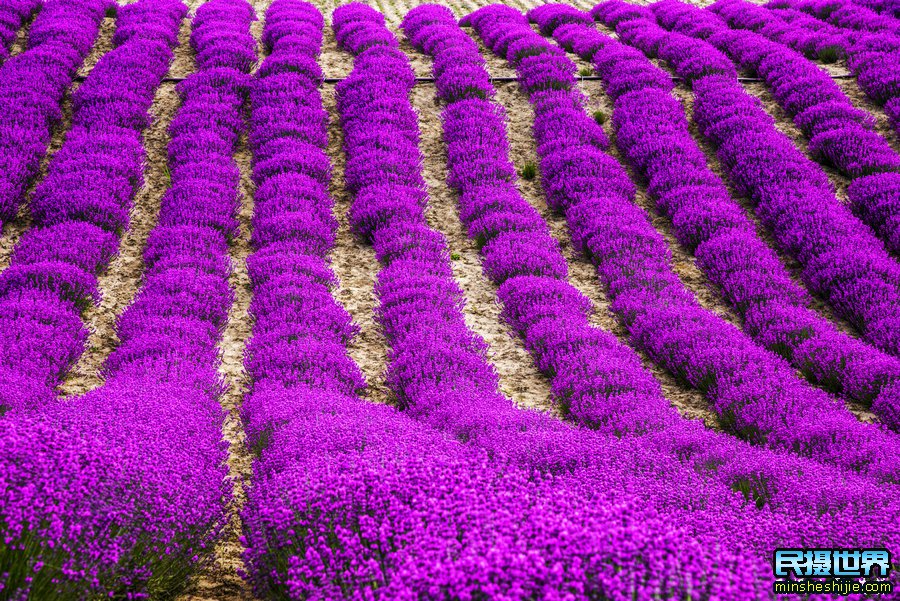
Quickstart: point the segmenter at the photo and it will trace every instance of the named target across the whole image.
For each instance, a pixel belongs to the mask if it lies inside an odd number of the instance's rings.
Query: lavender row
[[[224,415],[217,401],[224,388],[217,372],[217,346],[235,295],[227,281],[231,270],[228,242],[233,230],[227,226],[237,215],[239,172],[232,155],[245,128],[242,117],[248,81],[246,71],[222,66],[238,44],[220,44],[214,52],[206,52],[207,63],[198,62],[198,71],[175,87],[182,103],[169,126],[168,165],[171,183],[162,200],[158,225],[150,232],[143,254],[143,280],[135,298],[117,321],[118,346],[105,363],[106,388],[125,385],[162,390],[152,403],[167,413],[170,422],[158,425],[164,433],[178,423],[179,432],[166,438],[165,449],[172,454],[190,454],[190,459],[167,467],[157,497],[149,497],[144,515],[145,526],[127,534],[141,540],[166,542],[143,552],[142,562],[151,577],[145,592],[154,597],[183,588],[197,562],[207,561],[227,517],[225,510],[232,497],[226,467],[227,447],[221,436]],[[197,9],[192,20],[191,44],[200,52],[208,29],[227,29],[240,33],[252,42],[249,29],[253,14],[242,1],[212,0]],[[145,21],[139,31],[157,31]],[[159,15],[166,7],[156,6],[153,14]],[[158,32],[161,38],[173,30]]]
[[[351,529],[367,516],[383,517],[361,503],[355,491],[372,493],[365,484],[366,473],[397,458],[378,443],[359,449],[355,435],[400,444],[414,437],[407,433],[385,437],[383,433],[395,427],[391,412],[368,407],[356,396],[366,386],[358,366],[349,358],[345,346],[358,331],[350,316],[334,299],[331,292],[337,282],[327,256],[333,246],[337,224],[331,213],[333,204],[328,192],[331,167],[326,153],[328,117],[318,88],[323,78],[316,61],[322,42],[323,17],[311,4],[294,0],[275,0],[267,11],[262,40],[269,53],[251,82],[249,139],[253,155],[253,180],[256,186],[252,244],[254,252],[246,261],[253,292],[250,313],[254,321],[253,334],[245,352],[245,364],[253,386],[241,409],[248,445],[254,453],[252,483],[242,515],[246,575],[257,595],[303,598],[315,591],[325,599],[360,587],[355,572],[341,564],[359,552],[361,558],[367,543],[362,533],[354,545],[348,541]],[[324,542],[321,533],[340,527],[348,533],[338,544]],[[384,483],[400,469],[385,469],[377,479]],[[347,489],[347,496],[329,497],[327,490]],[[321,513],[303,508],[307,505],[323,508]]]
[[[144,251],[144,274],[141,288],[116,323],[120,344],[105,364],[106,375],[113,378],[126,374],[137,379],[163,377],[190,385],[198,374],[205,390],[216,392],[217,345],[235,297],[227,281],[231,270],[228,243],[235,231],[240,173],[233,156],[240,136],[246,131],[243,114],[250,64],[244,70],[222,65],[243,44],[240,35],[252,42],[249,27],[255,16],[243,0],[211,0],[198,8],[192,20],[191,43],[200,55],[207,45],[205,33],[211,29],[232,31],[236,40],[215,45],[206,64],[198,60],[198,70],[175,87],[182,102],[169,127],[168,164],[171,185],[162,198],[158,224],[149,234]]]
[[[47,175],[34,192],[30,206],[34,226],[21,238],[12,255],[11,266],[0,275],[0,310],[10,326],[3,328],[0,361],[13,382],[28,380],[35,386],[54,387],[83,350],[87,334],[79,314],[89,303],[98,301],[97,276],[117,252],[119,235],[127,227],[130,204],[137,189],[141,186],[144,154],[140,134],[150,121],[149,110],[155,91],[168,68],[173,50],[152,30],[147,38],[133,37],[104,56],[74,94],[72,127],[49,166]],[[160,30],[177,31],[186,8],[175,0],[146,0],[122,9],[118,20],[124,27],[152,12]],[[34,403],[38,403],[43,395],[35,394]]]
[[[540,367],[552,380],[557,400],[573,421],[617,438],[627,437],[642,457],[654,456],[667,481],[689,482],[698,494],[709,495],[706,502],[717,506],[715,521],[723,527],[714,535],[733,549],[748,541],[730,536],[734,500],[727,491],[740,490],[759,507],[798,521],[819,519],[824,501],[837,520],[849,519],[868,540],[890,540],[894,535],[880,526],[872,529],[859,514],[874,497],[888,513],[892,513],[889,489],[855,479],[847,496],[834,497],[833,491],[847,483],[845,473],[805,460],[755,448],[681,419],[663,398],[656,383],[642,370],[636,355],[610,335],[587,326],[588,302],[558,274],[531,275],[537,254],[529,241],[546,235],[536,211],[520,197],[513,182],[506,181],[509,163],[503,116],[482,94],[493,95],[480,54],[446,8],[427,5],[410,12],[402,25],[413,45],[434,56],[436,86],[447,105],[443,112],[444,138],[448,145],[449,179],[460,194],[460,214],[471,235],[486,250],[502,239],[508,251],[505,270],[495,271],[487,265],[497,264],[498,251],[484,252],[486,271],[498,285],[506,317],[520,334]],[[821,545],[820,533],[781,530],[769,512],[736,510],[744,524],[735,527],[741,532],[756,531],[758,538],[751,543],[760,559],[775,540],[803,540]],[[573,109],[578,97],[574,95],[543,128],[535,131],[542,147],[559,149],[603,140],[602,132],[578,139],[568,127],[551,127],[549,123],[595,123]],[[643,487],[658,491],[659,484],[634,475],[640,471],[623,448],[612,457],[631,474],[632,492]],[[569,431],[569,449],[591,458],[597,442],[592,433],[583,438]],[[682,516],[662,499],[680,493],[671,489],[653,499],[659,511],[672,513],[670,520],[688,524],[699,516]],[[551,431],[563,435],[539,420],[530,418],[528,430],[540,432],[546,454]],[[817,491],[797,486],[797,473],[816,473]],[[715,462],[721,469],[697,472],[706,481],[699,485],[691,469]],[[577,470],[577,475],[592,487],[594,472]],[[538,9],[551,19],[572,17],[549,9]],[[503,420],[519,424],[524,417],[511,411]],[[617,477],[605,472],[603,486],[610,487]],[[529,448],[524,434],[519,442],[521,450]],[[456,90],[468,90],[468,96],[457,96]],[[516,229],[531,222],[533,229]]]
[[[21,407],[3,420],[5,541],[2,585],[4,592],[36,598],[80,599],[90,596],[144,598],[174,595],[187,583],[190,566],[209,551],[224,520],[224,508],[229,492],[225,482],[225,446],[221,438],[222,414],[215,397],[220,388],[215,369],[215,349],[200,348],[209,338],[208,310],[215,295],[206,295],[196,316],[189,312],[198,306],[179,287],[179,276],[194,284],[203,277],[182,267],[191,257],[161,226],[152,232],[145,255],[146,279],[136,298],[116,326],[121,343],[104,366],[105,385],[76,399]],[[139,140],[139,123],[144,123],[156,80],[163,76],[185,7],[169,0],[144,0],[121,11],[120,46],[99,63],[76,97],[75,125],[60,153],[70,162],[56,167],[46,182],[63,181],[79,165],[98,180],[101,172],[114,185],[116,171],[104,172],[115,164],[114,144],[98,145],[101,152],[79,156],[70,145],[77,135],[102,140]],[[68,230],[44,226],[39,233],[71,232],[68,249],[50,234],[17,248],[16,257],[30,247],[38,257],[65,247],[65,259],[93,274],[90,266],[97,260],[85,222],[74,222]],[[179,89],[189,107],[193,94],[205,98],[205,91],[190,80]],[[131,78],[120,76],[120,69],[133,70],[140,63],[147,69]],[[195,254],[207,260],[208,248],[195,248]],[[98,78],[105,78],[118,89],[109,91]],[[107,104],[106,114],[94,108]],[[148,50],[156,50],[157,65]],[[139,160],[128,169],[140,170]],[[178,170],[172,160],[173,181]]]
[[[728,429],[754,443],[787,450],[886,480],[895,480],[895,468],[882,449],[897,444],[892,435],[857,421],[829,396],[798,381],[789,365],[782,359],[759,348],[741,331],[701,307],[671,269],[668,249],[643,212],[632,203],[634,188],[623,168],[613,158],[591,147],[580,146],[567,149],[539,150],[542,182],[550,207],[565,212],[575,246],[593,259],[613,301],[612,308],[624,321],[633,339],[656,361],[706,394]],[[518,11],[475,12],[471,21],[488,46],[516,66],[521,87],[530,93],[536,112],[536,130],[541,129],[561,102],[571,106],[575,66],[562,51],[522,24]]]
[[[251,577],[257,592],[300,599],[308,596],[379,599],[411,598],[427,590],[454,597],[476,592],[493,598],[533,594],[553,598],[571,584],[578,567],[571,555],[554,566],[543,557],[561,558],[552,551],[553,539],[562,533],[561,545],[582,549],[581,569],[594,574],[605,542],[624,533],[604,512],[583,513],[578,510],[579,499],[541,494],[551,484],[527,481],[524,473],[499,461],[493,463],[482,450],[457,444],[390,408],[366,405],[353,396],[362,384],[357,367],[347,359],[343,345],[355,330],[327,291],[334,278],[324,258],[333,243],[335,225],[328,211],[324,114],[317,118],[308,111],[319,107],[316,80],[295,69],[300,60],[284,65],[289,53],[280,48],[318,48],[318,30],[309,33],[312,9],[282,1],[272,5],[282,19],[274,20],[271,11],[264,36],[274,51],[262,66],[253,99],[253,134],[264,157],[255,161],[254,175],[259,185],[258,206],[274,206],[293,218],[290,230],[263,218],[254,230],[256,251],[250,266],[256,292],[254,312],[257,321],[248,366],[256,382],[244,410],[249,441],[261,451],[254,468],[254,484],[244,517]],[[334,11],[338,36],[352,26],[384,31],[373,10],[352,5]],[[364,62],[367,56],[383,54],[373,47],[357,58],[351,81],[358,94],[367,74],[378,80],[389,72],[389,65]],[[400,118],[396,101],[409,90],[408,85],[386,87],[370,99],[392,107],[378,119]],[[305,117],[306,130],[287,133],[270,121],[276,107],[284,117]],[[287,192],[288,207],[274,195],[260,201],[259,194],[270,183]],[[604,570],[599,586],[623,588],[620,577]],[[274,171],[272,152],[293,152],[280,171]],[[355,113],[359,134],[372,113]],[[404,253],[402,236],[393,252]],[[306,35],[287,33],[293,26]],[[650,551],[643,539],[636,546]]]
[[[20,29],[30,20],[41,7],[41,0],[12,0],[0,6],[0,64],[9,56],[10,49],[17,36]]]
[[[770,2],[767,7],[773,9],[773,14],[806,31],[812,39],[828,39],[827,59],[842,55],[847,58],[847,65],[856,76],[858,85],[868,97],[883,106],[896,131],[900,132],[900,68],[897,61],[900,56],[900,21],[874,12],[864,7],[848,2],[803,1],[799,2]]]
[[[0,226],[16,216],[27,188],[37,174],[40,162],[47,150],[53,130],[62,119],[61,104],[65,92],[73,80],[77,70],[92,47],[104,15],[114,4],[108,0],[52,0],[44,4],[40,13],[31,26],[27,49],[7,61],[0,69]]]
[[[893,429],[897,429],[897,387],[900,383],[900,362],[837,330],[834,325],[808,308],[808,295],[793,281],[775,253],[757,237],[755,227],[731,198],[722,181],[709,170],[703,154],[690,135],[683,108],[670,94],[672,80],[641,53],[597,32],[591,25],[584,25],[586,15],[568,7],[551,5],[530,15],[539,22],[579,18],[578,23],[555,28],[553,35],[564,46],[594,63],[615,103],[613,118],[618,144],[631,165],[645,179],[659,210],[671,218],[676,238],[696,255],[699,266],[743,319],[742,328],[764,347],[781,355],[811,380],[841,395],[868,405]],[[605,13],[615,13],[624,2],[601,5]]]
[[[694,117],[704,135],[718,148],[719,158],[736,188],[756,205],[756,214],[774,235],[776,243],[784,252],[796,258],[804,268],[801,275],[810,290],[828,299],[838,312],[859,328],[873,345],[895,355],[899,341],[895,306],[900,302],[900,267],[886,252],[882,244],[836,199],[825,174],[797,150],[792,141],[778,131],[757,100],[747,94],[733,78],[734,66],[728,59],[705,42],[663,30],[649,20],[637,19],[619,24],[624,41],[639,48],[647,54],[662,57],[692,81],[698,105]],[[675,3],[665,3],[653,8],[657,12],[682,10]]]
[[[701,596],[719,594],[724,598],[755,598],[761,594],[752,580],[742,591],[727,584],[714,564],[732,562],[730,550],[718,557],[688,552],[707,541],[708,533],[675,534],[647,500],[660,490],[658,483],[631,483],[643,494],[626,493],[623,478],[604,458],[618,456],[607,438],[569,428],[547,416],[517,410],[497,392],[497,378],[484,356],[484,343],[466,328],[462,314],[463,296],[453,279],[444,237],[427,226],[421,211],[427,199],[422,190],[417,124],[407,96],[414,80],[407,58],[396,51],[396,40],[384,27],[382,17],[370,9],[352,5],[335,11],[336,38],[348,49],[359,49],[351,76],[337,87],[348,159],[347,182],[355,191],[350,225],[372,241],[383,267],[375,284],[380,303],[377,315],[391,346],[387,381],[407,414],[490,454],[494,465],[512,462],[517,476],[525,469],[542,494],[542,512],[529,512],[520,522],[529,535],[523,543],[539,552],[517,571],[515,596],[544,596],[563,587],[580,598],[598,596],[617,597],[630,587],[639,598],[660,585],[676,599],[692,588]],[[666,552],[697,559],[675,573],[665,561],[650,569],[637,564],[633,553],[615,556],[598,540],[619,541],[620,533],[610,530],[610,519],[644,519],[661,538],[660,546],[647,547],[646,531],[634,532],[636,547],[649,556],[660,559]],[[488,588],[481,574],[464,570],[453,596],[504,593],[513,582]],[[458,63],[457,68],[445,64],[450,82],[438,83],[442,91],[452,96],[465,89],[477,97],[486,90],[483,74],[471,89],[462,74],[466,66]],[[550,546],[546,527],[559,516],[574,522],[569,534],[584,542],[578,545]],[[376,150],[371,140],[396,136],[393,151],[370,163],[369,174],[348,168],[356,157],[372,157]],[[596,511],[605,495],[629,498],[635,509],[603,516]],[[629,585],[596,568],[604,562],[640,573],[639,580]],[[575,501],[569,510],[553,518],[543,510],[563,499]],[[548,588],[547,569],[555,563],[563,569]],[[481,543],[501,548],[504,555],[515,552],[500,541],[487,540]],[[497,252],[499,270],[511,264]],[[550,472],[557,475],[550,483],[545,478]],[[464,84],[454,91],[453,79]]]
[[[847,190],[853,213],[871,228],[893,254],[900,254],[900,157],[883,138],[873,131],[875,121],[868,113],[854,108],[849,100],[828,74],[796,52],[753,32],[732,30],[716,16],[678,2],[671,11],[666,9],[666,28],[700,37],[727,55],[742,69],[763,79],[780,105],[809,139],[809,149],[815,160],[832,165],[853,181]],[[740,0],[726,0],[718,2],[713,10],[716,14],[725,9],[729,14],[749,14]],[[731,1],[731,9],[724,5]]]

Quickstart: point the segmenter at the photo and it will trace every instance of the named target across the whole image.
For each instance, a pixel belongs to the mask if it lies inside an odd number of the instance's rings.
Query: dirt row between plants
[[[245,547],[241,541],[242,533],[240,515],[252,473],[252,455],[247,447],[240,412],[244,396],[249,390],[250,380],[244,365],[245,348],[252,332],[253,320],[249,313],[252,291],[246,262],[251,253],[251,221],[254,209],[254,185],[252,181],[252,155],[246,133],[241,136],[234,158],[240,170],[240,204],[238,213],[239,235],[228,244],[232,267],[229,283],[235,295],[218,348],[220,363],[218,370],[227,388],[219,401],[226,413],[223,428],[223,437],[229,444],[228,455],[229,477],[233,485],[233,501],[228,509],[229,521],[215,547],[211,558],[200,567],[179,601],[245,600],[253,598],[250,587],[240,576],[243,565],[242,557]],[[253,1],[252,5],[259,19],[251,24],[251,32],[257,43],[257,55],[261,63],[265,55],[265,49],[260,41],[267,1]]]

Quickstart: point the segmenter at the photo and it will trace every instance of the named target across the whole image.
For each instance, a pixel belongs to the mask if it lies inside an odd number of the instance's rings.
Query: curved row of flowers
[[[883,106],[896,131],[900,132],[900,30],[900,20],[879,14],[867,8],[848,1],[796,0],[775,0],[765,6],[792,24],[798,25],[811,32],[828,36],[828,55],[843,54],[847,59],[847,65],[856,76],[860,89],[873,101]]]
[[[706,394],[728,429],[754,443],[791,451],[887,481],[897,481],[896,465],[883,450],[897,446],[895,435],[859,422],[827,395],[799,381],[786,361],[757,347],[747,335],[701,307],[670,268],[668,249],[645,215],[632,202],[634,187],[621,165],[597,148],[580,146],[571,150],[539,147],[542,182],[550,206],[566,214],[574,244],[594,261],[613,301],[612,308],[624,321],[634,341],[647,351],[652,358]],[[533,97],[537,132],[553,117],[555,92],[573,87],[575,66],[562,51],[531,30],[519,12],[495,7],[474,12],[469,19],[490,48],[516,66],[521,88]]]
[[[670,77],[639,52],[595,30],[589,15],[563,5],[549,5],[529,13],[529,17],[549,32],[563,45],[594,64],[614,102],[613,122],[618,145],[630,163],[645,180],[659,210],[671,218],[676,238],[696,255],[699,266],[743,319],[742,328],[764,347],[783,356],[812,381],[843,396],[867,404],[892,430],[900,427],[900,361],[844,333],[809,308],[806,290],[792,282],[780,259],[756,234],[755,226],[732,199],[721,180],[708,169],[704,155],[690,135],[682,105],[669,93],[673,87]],[[630,6],[620,2],[602,5],[603,14],[614,14],[613,20],[619,23]]]
[[[67,400],[32,398],[16,406],[0,421],[2,448],[0,578],[3,594],[60,599],[124,595],[134,598],[171,595],[186,584],[189,569],[211,546],[223,521],[227,494],[224,444],[221,439],[222,413],[215,398],[220,389],[215,368],[216,335],[232,298],[227,285],[228,258],[224,240],[216,246],[210,230],[176,222],[177,204],[191,204],[196,197],[183,195],[191,186],[211,188],[223,180],[217,167],[228,156],[209,140],[208,117],[225,106],[240,125],[241,93],[217,80],[208,63],[199,62],[200,72],[178,86],[184,103],[172,125],[169,153],[172,184],[160,215],[162,224],[152,232],[145,253],[146,278],[135,299],[116,325],[121,343],[104,365],[105,385],[82,396]],[[145,0],[121,9],[116,49],[101,60],[75,96],[74,125],[38,193],[39,224],[18,247],[8,274],[19,274],[16,266],[44,268],[49,275],[57,264],[83,272],[84,290],[92,290],[95,274],[116,250],[116,233],[127,224],[126,208],[139,182],[142,159],[140,132],[150,121],[149,109],[156,88],[167,69],[186,7],[173,0]],[[26,286],[36,279],[4,280],[7,298],[33,299],[28,308],[57,307],[74,323],[80,298],[69,278],[47,276],[44,288]],[[242,17],[216,10],[228,0],[214,0],[196,13],[195,26],[217,20],[216,28]],[[100,220],[110,215],[110,206],[120,210],[117,224]],[[215,43],[195,34],[191,41],[198,47]],[[23,373],[47,378],[46,372],[31,367]],[[236,209],[232,190],[230,212]],[[51,337],[54,323],[45,327]]]
[[[703,19],[712,26],[702,30],[699,35],[734,60],[739,67],[761,77],[772,91],[775,99],[809,139],[809,151],[816,160],[833,166],[852,180],[847,192],[853,212],[874,231],[892,253],[900,256],[900,157],[881,136],[874,132],[874,119],[867,112],[854,108],[850,101],[828,74],[799,53],[761,35],[745,30],[730,30],[723,20]],[[741,0],[718,2],[711,11],[734,22],[735,15],[752,15]],[[672,21],[672,29],[687,32],[697,20],[696,11],[690,8]]]
[[[739,68],[761,78],[772,91],[774,98],[809,140],[809,151],[816,160],[833,166],[852,180],[847,192],[853,213],[870,227],[893,254],[900,255],[900,157],[880,135],[873,131],[875,123],[871,115],[853,107],[849,99],[826,72],[797,52],[750,31],[729,29],[728,25],[718,17],[718,13],[749,15],[740,0],[720,1],[713,9],[713,13],[672,0],[653,7],[653,12],[662,16],[664,26],[668,29],[703,39],[732,59]]]
[[[20,29],[33,18],[36,12],[40,10],[42,3],[38,0],[13,0],[0,6],[0,64],[9,56],[11,47],[17,36]]]
[[[405,413],[474,447],[488,451],[494,465],[518,478],[527,473],[538,497],[528,495],[516,526],[504,520],[494,536],[477,543],[504,547],[503,552],[486,554],[492,566],[474,573],[461,561],[458,581],[436,580],[449,596],[480,595],[548,596],[564,590],[578,597],[636,595],[639,599],[655,590],[674,598],[715,595],[752,598],[762,595],[753,576],[743,584],[731,584],[719,567],[732,562],[732,551],[698,551],[715,535],[677,526],[687,514],[676,498],[687,491],[675,485],[666,492],[656,477],[617,472],[616,461],[634,466],[641,451],[616,439],[573,428],[542,414],[517,410],[497,392],[497,378],[486,359],[484,342],[466,328],[462,313],[463,295],[453,279],[444,237],[427,226],[416,117],[407,98],[415,77],[393,34],[385,28],[383,17],[368,7],[353,4],[335,10],[334,22],[338,43],[356,55],[353,73],[338,86],[338,106],[345,132],[344,146],[348,157],[346,181],[352,193],[351,226],[360,235],[371,240],[382,266],[375,288],[381,304],[376,312],[391,347],[387,381]],[[612,550],[610,542],[619,540],[621,520],[641,519],[660,539],[652,546],[642,532],[633,532],[628,551]],[[735,496],[729,492],[721,505],[716,502],[706,510],[727,522],[737,522]],[[527,258],[514,262],[500,250],[495,256],[497,270],[526,268]],[[710,486],[687,474],[694,493],[709,499],[715,495]],[[676,568],[664,558],[676,555],[693,560]],[[550,532],[558,528],[566,534],[554,545]],[[513,578],[513,555],[524,559]],[[641,555],[654,558],[647,564],[636,559]],[[663,507],[670,511],[664,518],[656,509]],[[622,508],[624,498],[633,509]]]
[[[886,252],[883,244],[836,198],[824,171],[800,152],[789,138],[775,128],[774,122],[757,101],[733,81],[734,67],[729,59],[704,41],[666,30],[647,19],[636,19],[618,24],[623,41],[670,63],[692,86],[698,102],[694,117],[704,135],[711,140],[735,187],[755,203],[758,216],[773,233],[777,244],[803,266],[802,277],[811,291],[822,296],[872,344],[893,355],[900,354],[900,264]],[[654,6],[652,12],[662,23],[672,25],[684,9],[680,3],[666,1]],[[713,14],[699,13],[710,19],[718,21]],[[696,23],[691,30],[705,27]]]
[[[47,151],[52,132],[62,119],[61,103],[66,90],[71,84],[79,67],[91,49],[98,34],[103,16],[115,5],[109,0],[53,0],[43,4],[41,11],[31,25],[26,49],[4,63],[0,71],[0,226],[16,216],[28,186],[37,174],[40,162]],[[22,14],[27,10],[27,3],[22,3]]]
[[[744,492],[760,506],[791,517],[790,523],[817,522],[825,505],[830,519],[849,519],[863,539],[887,541],[896,536],[882,526],[868,526],[869,502],[877,498],[882,509],[892,514],[891,487],[880,487],[807,460],[753,447],[680,418],[662,396],[655,382],[641,367],[636,355],[610,335],[587,325],[585,300],[565,281],[565,271],[545,267],[565,264],[539,215],[517,192],[506,138],[503,113],[489,98],[495,94],[477,48],[445,7],[423,5],[410,12],[401,25],[414,46],[433,56],[437,91],[445,106],[442,117],[449,164],[449,180],[459,193],[460,215],[470,234],[482,248],[486,274],[498,285],[506,316],[528,346],[540,368],[551,378],[555,395],[573,421],[619,437],[640,437],[632,442],[644,448],[648,456],[661,453],[668,458],[662,462],[674,480],[688,477],[676,461],[683,461],[688,468],[716,463],[720,469],[702,472],[705,478]],[[536,91],[544,103],[556,102],[551,117],[534,129],[541,149],[567,153],[578,147],[598,148],[607,146],[601,129],[584,113],[579,93],[572,91]],[[778,529],[766,512],[742,514],[757,527],[760,558],[774,539],[814,545],[822,544],[820,523],[810,531]],[[814,489],[798,486],[798,473],[817,474]],[[731,546],[741,546],[725,529],[716,536]],[[554,7],[535,9],[553,21],[559,13]],[[834,489],[854,483],[834,498]],[[619,455],[617,460],[627,464],[627,456]],[[716,502],[728,505],[721,495]]]
[[[140,134],[150,121],[149,109],[157,87],[168,69],[180,21],[186,10],[178,1],[146,0],[121,9],[118,22],[126,29],[132,21],[143,21],[152,14],[157,27],[143,35],[130,37],[103,57],[73,96],[72,127],[49,166],[47,175],[31,198],[32,228],[21,238],[12,255],[11,266],[0,275],[0,313],[9,327],[0,328],[0,383],[11,391],[6,404],[42,405],[52,394],[52,390],[83,350],[88,333],[79,314],[89,303],[98,301],[97,276],[117,253],[120,234],[127,228],[131,203],[142,183],[144,153]]]

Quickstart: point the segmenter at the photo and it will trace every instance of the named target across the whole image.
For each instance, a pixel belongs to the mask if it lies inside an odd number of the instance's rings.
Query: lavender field
[[[761,599],[900,599],[900,24],[898,0],[800,0],[626,3],[449,0],[444,5],[393,0],[341,3],[328,0],[0,0],[0,600],[169,600],[747,601]],[[887,549],[893,594],[779,595],[773,589],[773,552],[782,549]]]

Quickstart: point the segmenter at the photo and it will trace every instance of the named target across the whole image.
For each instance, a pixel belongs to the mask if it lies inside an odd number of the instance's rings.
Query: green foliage
[[[585,77],[593,75],[593,69],[588,66],[584,66],[579,69],[579,74],[580,76]]]
[[[828,46],[820,50],[818,54],[818,58],[824,63],[834,63],[838,61],[841,54],[840,49],[836,46]]]
[[[607,116],[604,112],[600,110],[593,111],[593,118],[599,125],[603,125],[607,120]]]
[[[532,162],[527,162],[520,172],[520,176],[524,179],[529,181],[534,179],[537,174],[537,168],[536,164]]]

